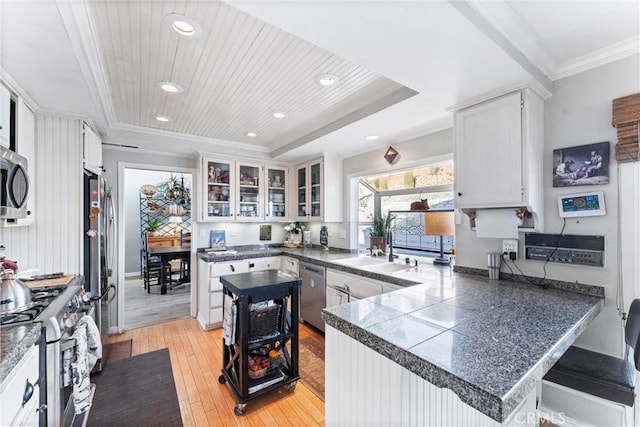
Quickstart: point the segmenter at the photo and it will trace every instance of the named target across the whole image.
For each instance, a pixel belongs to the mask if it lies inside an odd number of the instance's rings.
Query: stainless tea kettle
[[[1,273],[2,275],[0,289],[0,314],[3,315],[21,311],[29,308],[32,304],[31,293],[31,289],[21,281],[14,277],[15,273],[12,269],[3,269]]]

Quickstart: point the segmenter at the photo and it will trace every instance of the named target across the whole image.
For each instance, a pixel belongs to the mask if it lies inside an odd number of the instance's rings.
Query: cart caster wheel
[[[224,376],[222,375],[220,375],[218,379],[218,382],[221,384],[225,384],[226,382],[226,380]]]
[[[246,404],[237,404],[234,409],[234,413],[239,416],[239,415],[243,415],[245,412],[245,410]]]
[[[296,382],[293,382],[285,385],[285,389],[288,393],[292,393],[295,389],[296,386]]]

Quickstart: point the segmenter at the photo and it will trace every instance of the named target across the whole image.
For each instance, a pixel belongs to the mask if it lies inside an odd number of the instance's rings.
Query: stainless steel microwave
[[[10,219],[25,218],[27,215],[27,203],[29,195],[30,185],[28,175],[27,160],[23,157],[5,147],[0,145],[0,219]]]

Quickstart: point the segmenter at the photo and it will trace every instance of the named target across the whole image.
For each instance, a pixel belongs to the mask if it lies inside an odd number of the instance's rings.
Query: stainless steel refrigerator
[[[117,289],[115,284],[117,275],[113,270],[115,260],[116,238],[115,240],[116,226],[115,208],[110,188],[104,178],[85,170],[84,175],[84,273],[85,279],[84,283],[85,291],[90,293],[91,302],[94,307],[95,321],[103,336],[109,333],[110,306],[116,295]],[[103,350],[103,357],[98,362],[94,371],[101,371],[107,356]]]

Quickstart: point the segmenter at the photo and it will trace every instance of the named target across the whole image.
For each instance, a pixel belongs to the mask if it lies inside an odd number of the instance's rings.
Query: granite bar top
[[[37,343],[41,335],[41,325],[38,323],[14,325],[0,326],[0,384],[6,379],[9,374],[17,365],[31,347]]]
[[[265,247],[240,250],[233,254],[217,255],[198,253],[199,258],[207,262],[220,262],[281,255],[289,256],[333,269],[402,286],[403,289],[323,310],[322,316],[326,323],[439,387],[451,389],[465,403],[497,421],[504,421],[603,308],[605,289],[601,286],[546,280],[547,288],[535,285],[539,279],[524,277],[494,281],[483,275],[483,270],[434,265],[430,259],[420,258],[419,265],[382,273],[367,270],[367,266],[344,265],[365,256],[338,250],[296,249]]]
[[[522,400],[603,308],[604,301],[602,297],[549,288],[547,289],[510,281],[491,281],[487,278],[466,274],[456,273],[445,267],[432,266],[432,273],[422,284],[323,310],[323,317],[326,323],[437,386],[450,389],[465,403],[499,422],[504,422]]]

